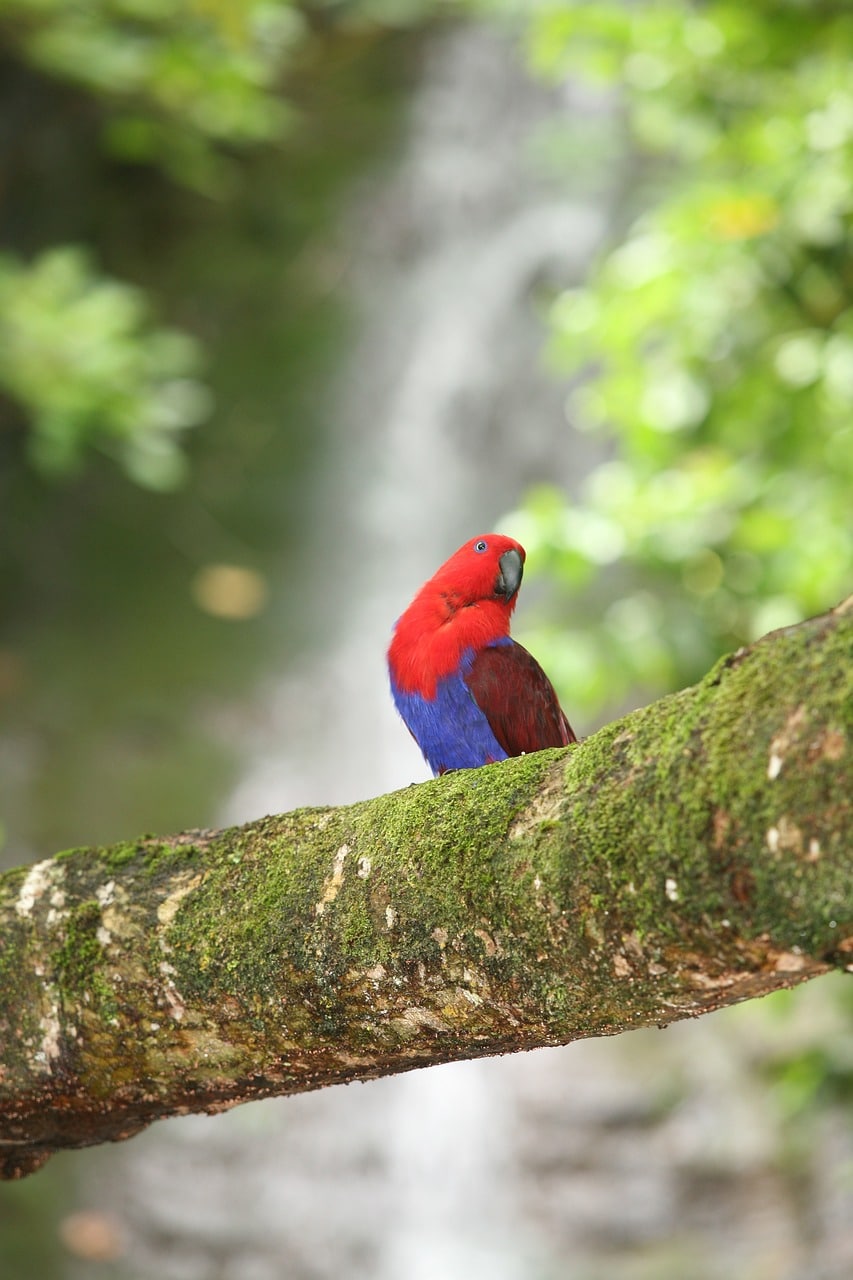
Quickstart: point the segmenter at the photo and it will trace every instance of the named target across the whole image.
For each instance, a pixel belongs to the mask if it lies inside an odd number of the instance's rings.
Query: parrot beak
[[[508,601],[512,598],[519,588],[522,580],[523,570],[523,562],[519,552],[514,549],[510,549],[501,555],[498,562],[499,566],[499,573],[495,585],[495,594],[503,597]]]

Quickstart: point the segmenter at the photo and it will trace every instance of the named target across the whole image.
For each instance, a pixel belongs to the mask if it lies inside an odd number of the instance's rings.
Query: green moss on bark
[[[757,648],[722,661],[696,689],[673,696],[600,732],[567,765],[567,791],[579,797],[566,808],[567,824],[576,835],[564,873],[571,878],[592,859],[607,864],[608,911],[626,919],[639,934],[666,943],[684,939],[686,925],[753,937],[766,933],[780,945],[818,953],[832,947],[831,921],[840,914],[850,921],[851,889],[847,830],[839,818],[849,802],[838,776],[840,754],[849,750],[853,696],[850,625],[830,628],[819,638],[810,627],[794,629]],[[779,876],[780,844],[797,854],[789,877]]]

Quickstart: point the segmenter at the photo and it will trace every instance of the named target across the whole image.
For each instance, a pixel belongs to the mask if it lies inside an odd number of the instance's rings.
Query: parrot
[[[530,752],[578,742],[551,683],[534,656],[510,637],[510,622],[522,578],[526,552],[515,539],[495,533],[478,536],[465,543],[425,582],[394,626],[387,657],[392,696],[398,711],[435,776],[454,770],[478,767]]]

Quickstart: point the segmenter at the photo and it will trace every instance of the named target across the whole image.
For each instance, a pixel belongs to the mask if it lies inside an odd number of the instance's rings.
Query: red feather
[[[516,550],[524,563],[525,552],[518,542],[504,535],[486,534],[461,546],[420,589],[397,623],[388,653],[390,669],[397,686],[405,693],[417,692],[430,699],[435,696],[437,682],[457,669],[465,650],[476,650],[508,635],[511,615],[516,603],[516,594],[509,599],[494,596],[494,586],[501,554],[509,550]],[[488,541],[488,552],[479,555],[473,548],[481,541]]]
[[[558,701],[554,688],[539,664],[523,646],[512,640],[507,644],[493,645],[480,650],[475,657],[466,682],[477,704],[483,712],[496,739],[509,756],[575,743],[577,739]]]

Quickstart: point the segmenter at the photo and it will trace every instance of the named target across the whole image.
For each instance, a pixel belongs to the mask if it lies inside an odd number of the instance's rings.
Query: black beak
[[[512,548],[499,557],[499,573],[495,585],[495,594],[504,597],[508,602],[518,589],[521,583],[523,574],[523,562],[519,552]]]

